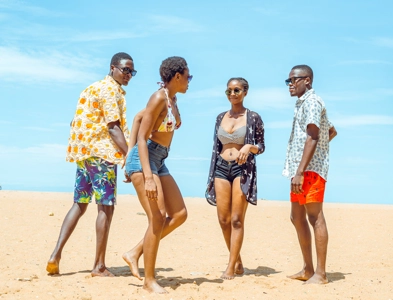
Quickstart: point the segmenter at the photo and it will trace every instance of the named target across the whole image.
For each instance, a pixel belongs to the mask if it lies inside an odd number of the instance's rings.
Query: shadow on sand
[[[208,282],[209,283],[222,283],[224,279],[208,279],[204,277],[191,278],[175,277],[170,277],[164,278],[161,276],[157,276],[158,282],[161,286],[165,287],[169,287],[175,290],[180,286],[182,285],[189,284],[199,286],[204,283]]]
[[[263,276],[267,277],[270,275],[274,274],[281,273],[281,271],[277,271],[274,269],[269,267],[263,266],[259,266],[255,269],[250,269],[246,268],[244,269],[245,271],[243,275],[244,276],[248,275]],[[238,274],[237,276],[239,276]],[[242,276],[241,274],[240,276]]]
[[[48,273],[47,275],[52,277],[56,277],[69,276],[79,273],[89,273],[90,275],[91,271],[92,270],[80,270],[82,271],[70,272],[66,273],[54,274],[50,274]]]
[[[121,267],[112,267],[107,269],[114,274],[116,276],[126,277],[130,277],[133,276],[128,266],[125,266]],[[159,272],[168,272],[173,271],[173,268],[156,268],[156,273]],[[144,275],[144,270],[143,268],[139,268],[139,272],[141,277],[145,276]]]
[[[351,273],[332,272],[327,272],[326,275],[329,281],[329,282],[333,282],[346,279],[345,275],[351,275]]]

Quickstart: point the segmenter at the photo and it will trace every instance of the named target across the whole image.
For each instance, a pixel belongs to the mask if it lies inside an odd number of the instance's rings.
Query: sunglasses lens
[[[225,94],[229,96],[230,94],[231,96],[231,90],[227,90],[226,89]]]
[[[192,80],[193,76],[191,75],[189,75],[188,78],[188,82],[190,82]]]
[[[286,81],[285,79],[285,82],[287,86],[291,83],[291,79],[287,79]]]
[[[132,70],[131,73],[132,76],[134,77],[137,73],[137,71],[136,70]]]

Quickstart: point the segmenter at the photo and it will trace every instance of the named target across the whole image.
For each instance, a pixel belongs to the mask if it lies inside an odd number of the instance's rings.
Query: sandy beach
[[[141,281],[132,276],[121,256],[142,238],[147,226],[147,220],[136,196],[119,195],[110,233],[106,259],[107,265],[116,276],[112,278],[99,278],[90,276],[95,253],[95,229],[96,207],[93,203],[80,221],[64,250],[60,266],[61,276],[48,276],[45,269],[47,261],[55,245],[63,219],[72,204],[72,193],[0,191],[1,211],[0,226],[1,230],[0,257],[0,299],[227,299],[393,299],[393,206],[381,205],[337,204],[325,203],[325,212],[329,233],[327,268],[329,285],[305,285],[298,281],[290,280],[286,276],[298,272],[303,265],[295,231],[289,220],[290,204],[285,201],[259,201],[258,206],[249,206],[246,218],[246,233],[241,253],[246,273],[230,281],[223,281],[220,276],[228,261],[228,254],[216,216],[216,208],[208,205],[204,198],[185,198],[188,211],[188,218],[185,224],[161,242],[156,266],[158,282],[168,290],[168,295],[152,295],[143,290]],[[143,275],[143,258],[139,265]]]

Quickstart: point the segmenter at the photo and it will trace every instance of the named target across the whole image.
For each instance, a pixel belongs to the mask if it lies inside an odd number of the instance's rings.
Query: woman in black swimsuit
[[[240,254],[244,233],[244,221],[248,203],[257,205],[256,163],[255,156],[264,152],[265,148],[264,139],[264,127],[261,117],[256,113],[244,107],[243,101],[248,92],[248,82],[243,78],[231,78],[227,84],[226,94],[231,105],[231,109],[218,115],[215,127],[213,151],[206,195],[207,201],[212,205],[216,205],[220,225],[228,248],[230,252],[228,267],[223,273],[221,279],[233,279],[236,274],[243,274],[244,270]]]

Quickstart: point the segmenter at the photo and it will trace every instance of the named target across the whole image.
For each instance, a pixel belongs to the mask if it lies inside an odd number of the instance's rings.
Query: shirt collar
[[[314,89],[311,89],[309,90],[302,95],[298,100],[300,100],[302,102],[308,98],[310,96],[314,94],[315,94],[315,93]]]
[[[112,76],[108,75],[106,75],[105,80],[109,81],[113,84],[119,87],[121,91],[121,92],[124,96],[126,93],[126,92],[119,83],[115,80],[114,79]]]

